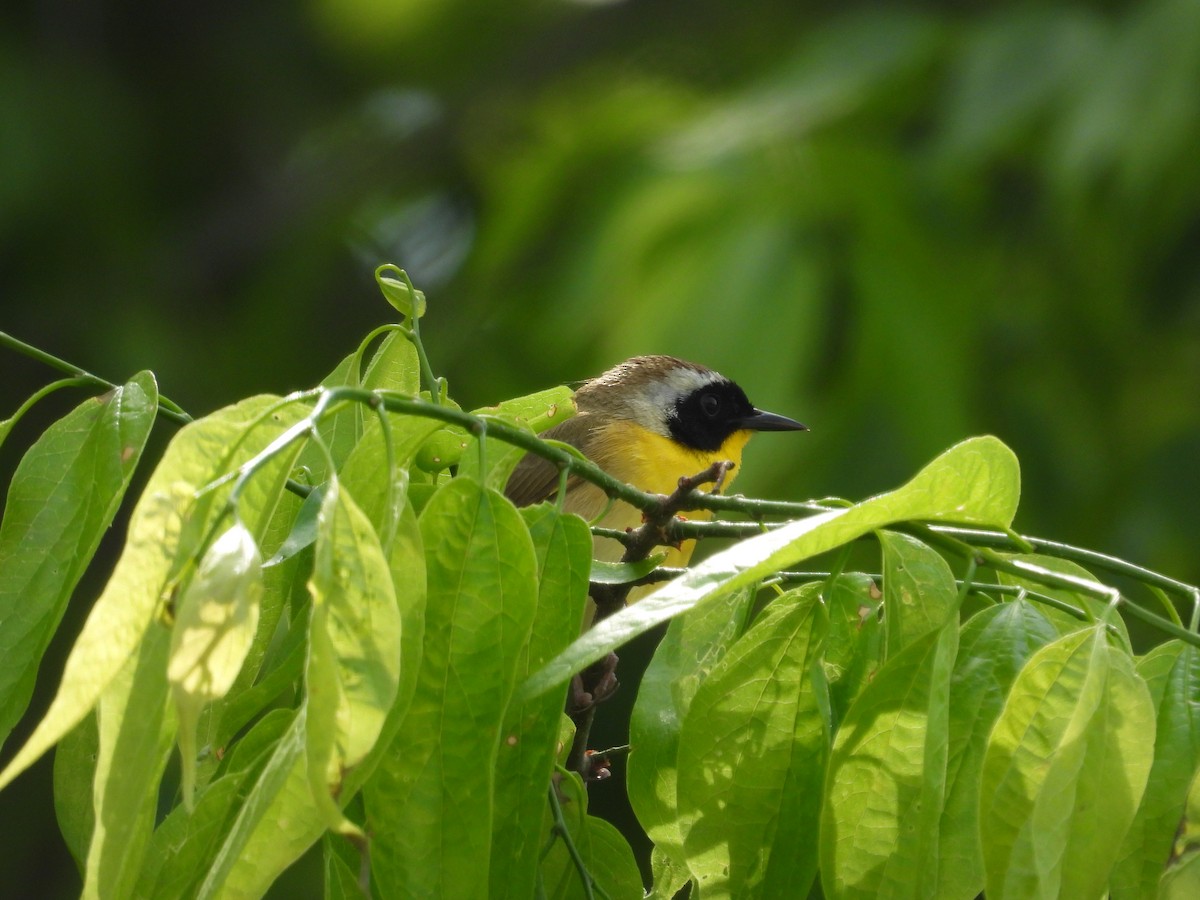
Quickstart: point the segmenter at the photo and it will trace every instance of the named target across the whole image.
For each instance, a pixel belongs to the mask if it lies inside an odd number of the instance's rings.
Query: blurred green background
[[[898,4],[691,0],[484,3],[477,0],[309,0],[303,3],[129,4],[17,0],[0,12],[0,328],[115,380],[151,367],[166,394],[198,414],[255,392],[311,386],[372,327],[390,318],[370,274],[381,261],[403,265],[431,299],[423,330],[434,364],[466,407],[590,375],[633,353],[666,352],[702,361],[739,380],[757,404],[807,421],[812,434],[757,438],[738,488],[775,497],[863,496],[891,487],[936,453],[969,434],[996,433],[1019,453],[1025,481],[1019,529],[1124,556],[1195,583],[1200,576],[1200,5],[1193,1]],[[55,834],[44,765],[0,796],[0,882],[36,887],[25,896],[71,896],[79,884]],[[0,417],[53,375],[33,362],[3,353]],[[43,690],[57,680],[61,647],[43,670]],[[37,432],[36,418],[9,442],[27,444]],[[0,453],[6,483],[20,448]],[[95,594],[86,584],[73,615]]]

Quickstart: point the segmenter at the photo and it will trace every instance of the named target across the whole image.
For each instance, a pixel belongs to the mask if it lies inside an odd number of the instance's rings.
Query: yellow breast
[[[723,483],[727,487],[736,475],[741,463],[742,451],[750,436],[748,431],[734,432],[717,451],[698,451],[632,424],[620,422],[607,425],[591,435],[587,454],[611,475],[646,492],[669,494],[677,489],[679,479],[702,471],[715,462],[727,460],[735,464]],[[582,485],[571,491],[566,508],[590,520],[603,514],[609,500],[599,489],[589,485]],[[623,502],[616,502],[598,524],[608,528],[624,530],[641,525],[642,516],[639,510]],[[595,542],[596,558],[608,561],[618,560],[623,552],[622,544],[611,539],[597,538]],[[676,549],[669,550],[664,566],[684,566],[691,557],[695,542],[689,539]],[[706,510],[688,514],[693,519],[707,519],[711,516]]]

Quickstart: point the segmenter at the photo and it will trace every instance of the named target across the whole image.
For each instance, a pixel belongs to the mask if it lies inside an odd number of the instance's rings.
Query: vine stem
[[[86,370],[14,337],[0,330],[0,346],[4,346],[30,358],[77,378],[90,385],[108,390],[114,390],[120,386]],[[162,416],[180,425],[185,425],[193,421],[192,416],[167,397],[159,394],[159,408]]]

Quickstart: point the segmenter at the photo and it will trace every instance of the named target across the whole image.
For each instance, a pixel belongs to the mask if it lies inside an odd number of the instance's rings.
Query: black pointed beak
[[[737,423],[740,429],[755,431],[808,431],[807,426],[797,421],[782,415],[756,409],[750,415],[740,418]]]

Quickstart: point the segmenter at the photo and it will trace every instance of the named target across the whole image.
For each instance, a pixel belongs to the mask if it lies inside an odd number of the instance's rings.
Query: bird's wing
[[[505,487],[505,494],[516,506],[528,506],[553,498],[557,492],[561,475],[557,466],[530,452],[516,466]],[[589,416],[584,412],[542,433],[540,437],[564,442],[576,447],[581,447],[590,427]]]

